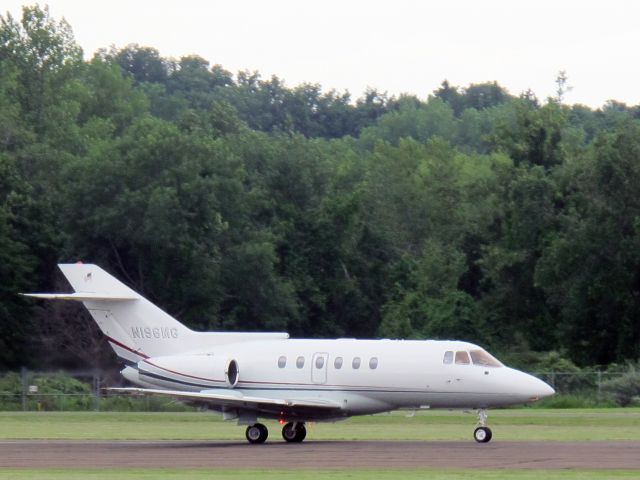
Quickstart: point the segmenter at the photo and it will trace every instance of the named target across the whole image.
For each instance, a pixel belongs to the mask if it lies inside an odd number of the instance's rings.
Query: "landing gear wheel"
[[[305,427],[304,424],[299,424],[297,430],[296,438],[295,441],[299,443],[303,441],[306,437],[307,432]]]
[[[260,423],[256,423],[256,424],[248,426],[245,433],[247,440],[252,444],[261,444],[265,442],[268,436],[268,432],[267,427]]]
[[[282,435],[283,439],[287,442],[294,443],[300,443],[305,439],[306,435],[306,429],[303,423],[299,423],[289,422],[283,427],[282,431]]]
[[[488,427],[481,426],[481,427],[476,428],[474,432],[474,438],[477,442],[482,443],[486,443],[490,441],[492,437],[492,432],[490,428]]]

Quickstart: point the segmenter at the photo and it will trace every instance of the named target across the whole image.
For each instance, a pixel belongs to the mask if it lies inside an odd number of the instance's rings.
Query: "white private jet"
[[[288,442],[301,442],[306,436],[305,421],[335,421],[358,415],[365,415],[400,409],[450,408],[478,410],[478,424],[474,432],[475,441],[483,443],[490,441],[493,434],[486,423],[486,408],[529,403],[555,393],[552,387],[529,374],[506,367],[479,346],[461,341],[343,340],[290,339],[288,333],[194,332],[96,265],[78,263],[58,265],[76,293],[65,294],[26,294],[37,298],[81,301],[85,305],[116,353],[127,365],[121,372],[126,379],[142,388],[114,388],[110,391],[171,396],[187,403],[222,412],[224,420],[237,420],[239,425],[246,425],[246,439],[253,444],[265,443],[269,431],[257,418],[277,419],[283,425],[282,436]]]

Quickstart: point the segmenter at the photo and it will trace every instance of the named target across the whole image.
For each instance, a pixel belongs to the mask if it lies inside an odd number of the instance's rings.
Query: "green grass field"
[[[223,422],[219,416],[207,413],[169,413],[13,412],[0,412],[0,439],[93,439],[97,440],[132,439],[244,440],[244,429],[231,422]],[[478,479],[514,479],[525,480],[554,479],[571,480],[575,479],[640,478],[640,471],[532,470],[389,470],[325,470],[319,471],[297,470],[272,471],[240,470],[152,470],[129,469],[89,470],[85,469],[70,470],[26,469],[0,469],[0,479],[31,480],[50,479],[93,480],[150,479],[170,480],[177,479],[197,480],[202,479],[238,480],[257,477],[262,480],[305,479],[313,478],[363,480],[412,479],[451,480],[471,478]],[[561,410],[515,409],[490,411],[489,422],[498,440],[582,441],[611,440],[640,440],[640,409],[581,409]],[[308,439],[319,440],[471,440],[476,415],[444,411],[425,411],[410,417],[403,412],[356,418],[333,424],[308,424]],[[267,423],[271,429],[280,429],[276,423]]]
[[[244,439],[244,427],[238,427],[234,422],[223,422],[220,416],[208,413],[160,413],[26,412],[0,412],[0,439],[84,439],[107,440],[121,439],[214,440],[233,440]],[[628,409],[585,409],[557,410],[523,409],[495,410],[490,412],[489,423],[494,432],[494,438],[505,440],[577,441],[610,440],[640,440],[640,408]],[[406,411],[355,418],[333,424],[318,423],[308,425],[308,438],[316,440],[469,440],[476,421],[475,414],[443,411],[425,411],[410,417]],[[281,428],[274,422],[265,422],[272,430]]]
[[[640,472],[628,471],[597,471],[577,470],[573,471],[559,470],[518,471],[506,470],[404,470],[400,471],[394,470],[385,471],[375,470],[325,470],[321,471],[279,470],[179,470],[138,469],[104,470],[99,471],[80,469],[78,470],[0,470],[0,479],[21,480],[117,480],[131,479],[152,480],[160,479],[165,480],[242,480],[247,479],[274,480],[305,480],[321,478],[325,480],[395,480],[400,478],[404,480],[458,480],[462,479],[489,480],[515,479],[520,480],[568,480],[639,479]]]

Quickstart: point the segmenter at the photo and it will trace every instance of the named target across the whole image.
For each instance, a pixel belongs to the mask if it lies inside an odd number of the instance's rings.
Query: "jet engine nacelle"
[[[177,355],[154,357],[138,362],[138,370],[143,377],[146,372],[158,378],[159,376],[165,378],[169,381],[173,380],[195,384],[200,384],[204,387],[209,386],[214,387],[223,384],[228,388],[234,388],[238,383],[240,376],[238,361],[223,355],[205,354],[197,354],[193,355]]]

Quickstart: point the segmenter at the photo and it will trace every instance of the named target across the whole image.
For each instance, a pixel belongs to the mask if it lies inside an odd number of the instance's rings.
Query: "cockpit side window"
[[[458,364],[462,364],[467,365],[471,363],[469,358],[469,354],[465,351],[457,351],[455,355],[455,363]]]
[[[470,354],[473,364],[486,367],[501,367],[502,365],[501,363],[487,352],[481,349],[476,350],[471,350]]]
[[[453,351],[446,351],[444,355],[443,362],[445,364],[449,364],[453,363]]]

